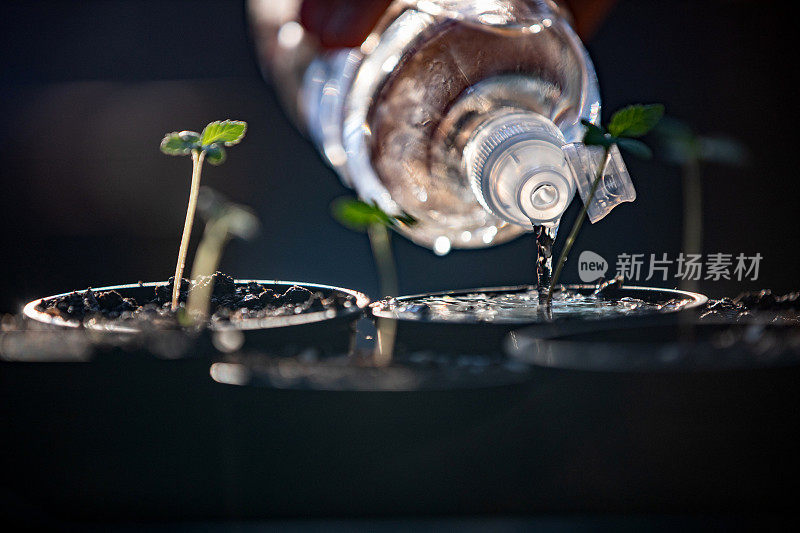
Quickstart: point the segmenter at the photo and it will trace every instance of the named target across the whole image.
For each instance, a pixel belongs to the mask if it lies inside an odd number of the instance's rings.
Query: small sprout
[[[331,205],[331,212],[334,218],[341,224],[351,230],[367,232],[379,275],[381,290],[384,296],[396,296],[398,291],[396,269],[391,248],[390,235],[386,228],[396,228],[400,226],[412,226],[418,222],[412,215],[405,212],[395,215],[390,215],[377,206],[354,198],[345,197],[335,200]]]
[[[195,256],[192,272],[192,279],[197,280],[213,274],[219,265],[224,247],[232,236],[247,240],[252,238],[258,233],[260,226],[259,220],[252,210],[247,207],[229,201],[219,193],[207,187],[202,187],[199,193],[198,206],[200,213],[207,221],[203,235]],[[195,287],[189,294],[184,321],[188,324],[204,318],[208,315],[210,300],[213,288],[213,277],[210,282],[204,285]]]
[[[260,230],[260,223],[253,210],[246,206],[235,203],[229,200],[222,194],[208,187],[201,187],[198,200],[198,209],[201,215],[206,221],[206,230],[212,224],[225,230],[226,235],[246,240],[254,238]]]
[[[699,135],[689,125],[682,121],[671,117],[665,117],[653,131],[660,142],[662,156],[667,162],[684,165],[690,164],[694,161],[699,162],[725,164],[733,166],[745,165],[749,158],[748,150],[738,141],[730,137],[722,135]]]
[[[225,161],[226,157],[224,146],[233,146],[241,141],[246,131],[246,122],[229,120],[211,122],[206,126],[201,134],[191,131],[172,132],[166,135],[161,142],[161,151],[168,155],[188,155],[196,152],[205,154],[205,158],[210,164],[218,165]]]
[[[173,311],[177,310],[180,288],[197,202],[200,186],[200,180],[203,161],[207,159],[210,164],[217,165],[221,164],[226,158],[225,146],[231,146],[240,142],[244,136],[246,129],[246,123],[242,121],[226,120],[208,123],[201,134],[190,131],[173,132],[168,134],[162,139],[160,147],[162,152],[168,155],[191,155],[193,164],[189,202],[174,277],[174,284],[171,305]]]
[[[395,227],[400,225],[411,226],[417,222],[415,218],[406,212],[393,216],[386,213],[374,204],[370,204],[363,201],[352,198],[339,198],[332,204],[331,209],[334,218],[343,225],[351,229],[359,231],[367,231],[369,227],[376,225],[388,227]]]
[[[664,115],[664,106],[661,104],[655,104],[645,105],[640,104],[629,106],[615,112],[610,121],[608,127],[608,131],[611,136],[617,138],[623,137],[634,138],[642,137],[652,130]]]
[[[396,296],[398,292],[397,275],[391,247],[390,233],[387,228],[396,228],[400,226],[411,226],[417,223],[417,219],[405,212],[398,215],[390,215],[376,205],[352,198],[345,197],[335,200],[331,206],[331,212],[334,218],[344,226],[357,231],[367,231],[374,259],[379,273],[381,290],[384,296]],[[380,365],[388,364],[391,359],[396,331],[396,321],[381,319],[378,322],[378,340],[374,354],[376,362]]]
[[[651,105],[632,105],[617,111],[612,117],[607,129],[585,120],[580,121],[586,128],[583,143],[587,145],[601,146],[608,150],[614,145],[639,157],[648,158],[652,157],[652,151],[647,145],[636,139],[648,133],[657,124],[664,114],[664,106],[659,104]]]
[[[703,246],[703,219],[702,215],[703,193],[701,178],[701,163],[712,163],[739,166],[745,164],[749,158],[748,152],[744,146],[734,139],[724,136],[698,135],[687,123],[671,117],[665,117],[653,131],[659,142],[661,157],[669,163],[680,165],[682,173],[683,215],[683,236],[682,251],[688,254],[701,254]],[[681,288],[694,291],[699,287],[696,281],[684,279],[681,283]]]
[[[568,236],[561,253],[551,281],[546,303],[550,307],[554,289],[585,218],[589,206],[593,199],[609,160],[611,148],[615,145],[635,155],[646,158],[652,156],[652,152],[648,146],[637,139],[651,131],[661,119],[664,113],[664,106],[660,104],[644,105],[639,104],[626,107],[613,113],[607,129],[584,120],[582,122],[586,129],[583,141],[586,145],[600,146],[604,148],[602,163],[599,168],[589,194]]]

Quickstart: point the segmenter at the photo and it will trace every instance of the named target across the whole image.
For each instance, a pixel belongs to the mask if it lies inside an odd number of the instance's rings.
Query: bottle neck
[[[562,150],[566,142],[560,130],[547,118],[535,112],[506,109],[495,110],[475,129],[464,149],[463,156],[464,168],[476,197],[483,207],[510,223],[525,227],[556,225],[575,193],[575,182]]]

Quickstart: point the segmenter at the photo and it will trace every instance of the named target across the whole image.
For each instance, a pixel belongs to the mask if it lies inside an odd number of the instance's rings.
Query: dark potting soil
[[[185,304],[191,292],[213,283],[209,312],[211,322],[223,322],[244,319],[293,315],[302,313],[329,310],[339,310],[355,305],[355,297],[342,294],[325,295],[295,284],[281,293],[255,282],[236,284],[233,278],[218,271],[212,275],[199,278],[196,282],[182,278],[179,302]],[[176,313],[171,310],[171,298],[175,278],[170,278],[167,284],[156,286],[151,296],[143,301],[124,297],[117,290],[97,291],[90,288],[84,291],[77,291],[58,297],[45,299],[37,306],[37,310],[67,320],[79,320],[101,317],[107,319],[143,319],[157,323],[166,322],[175,322]]]
[[[792,292],[782,295],[777,295],[768,289],[759,291],[742,293],[734,299],[734,302],[741,305],[750,310],[759,310],[780,311],[791,310],[800,311],[800,292]]]
[[[701,311],[701,318],[708,319],[744,320],[756,317],[796,323],[800,322],[800,291],[791,292],[783,295],[775,294],[768,289],[757,291],[745,292],[734,298],[723,298],[709,301]]]

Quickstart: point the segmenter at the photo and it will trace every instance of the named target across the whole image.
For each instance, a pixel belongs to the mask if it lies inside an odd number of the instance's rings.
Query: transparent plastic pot
[[[282,292],[295,284],[314,292],[320,292],[325,296],[338,295],[352,297],[352,305],[346,308],[307,312],[293,315],[235,320],[227,323],[215,323],[209,328],[201,330],[198,336],[175,329],[181,336],[196,340],[191,349],[184,347],[182,351],[193,350],[201,354],[252,349],[266,349],[279,352],[310,346],[317,346],[327,351],[347,351],[352,344],[355,332],[355,325],[371,300],[362,293],[349,289],[310,283],[268,280],[236,280],[235,284],[242,285],[254,282],[273,290]],[[63,296],[71,293],[64,293],[29,302],[23,309],[24,316],[43,325],[59,328],[84,328],[101,341],[106,337],[135,339],[139,335],[153,332],[139,330],[124,322],[116,324],[113,319],[84,323],[51,315],[36,309],[42,300]],[[92,289],[98,291],[115,290],[123,297],[132,298],[142,305],[150,300],[156,287],[165,286],[167,282],[149,282],[105,287]],[[155,354],[167,358],[182,358],[182,353],[170,353],[167,347],[165,353]]]
[[[531,317],[498,321],[481,320],[478,316],[463,319],[447,320],[432,318],[425,312],[401,316],[386,307],[386,301],[371,303],[370,310],[375,320],[392,320],[397,322],[396,348],[402,350],[432,349],[453,352],[503,352],[504,339],[509,333],[527,326],[531,335],[584,330],[588,329],[600,331],[621,322],[635,324],[639,321],[676,313],[690,313],[708,301],[705,295],[678,290],[631,286],[619,288],[607,288],[602,293],[602,299],[636,298],[651,304],[663,304],[675,300],[679,305],[666,307],[660,311],[628,316],[612,316],[605,318],[565,317],[552,320]],[[536,289],[531,286],[503,287],[466,289],[402,296],[394,300],[401,305],[413,305],[415,301],[429,297],[458,297],[474,294],[499,295],[525,293]],[[594,285],[572,285],[565,288],[589,296],[598,288]]]
[[[539,368],[599,372],[713,372],[757,369],[784,368],[800,365],[800,330],[794,325],[751,319],[741,321],[672,317],[670,320],[621,321],[601,330],[589,329],[582,331],[551,333],[543,336],[540,330],[523,329],[515,332],[505,342],[506,351],[513,360]]]

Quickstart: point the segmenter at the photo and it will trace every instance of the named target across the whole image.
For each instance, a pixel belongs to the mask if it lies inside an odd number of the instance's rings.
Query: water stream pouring
[[[250,1],[250,9],[261,56],[278,80],[285,100],[343,181],[365,200],[374,202],[387,212],[407,211],[420,221],[416,226],[399,229],[410,239],[443,255],[452,248],[480,248],[502,243],[532,229],[552,239],[561,216],[577,191],[585,201],[601,161],[602,151],[582,145],[582,119],[598,123],[600,108],[596,75],[587,53],[569,23],[569,14],[553,0],[395,0],[360,48],[322,51],[297,21],[299,0],[284,2],[285,10],[270,8],[271,2]],[[635,200],[635,191],[619,152],[614,147],[602,181],[587,213],[594,223],[620,203]]]

